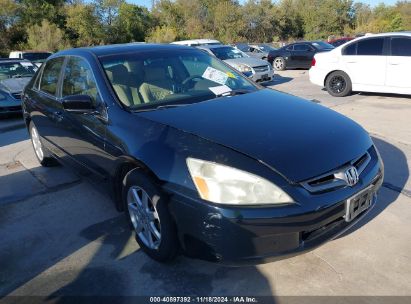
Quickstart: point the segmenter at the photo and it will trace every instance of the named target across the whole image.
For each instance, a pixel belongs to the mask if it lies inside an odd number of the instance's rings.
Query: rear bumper
[[[309,71],[309,76],[310,82],[314,84],[319,86],[324,87],[325,79],[328,73],[328,71],[320,69],[314,66],[315,67],[311,67]]]
[[[344,218],[346,200],[340,201],[326,208],[318,210],[307,210],[300,213],[291,212],[291,208],[299,208],[299,206],[260,208],[249,208],[222,207],[199,200],[173,194],[170,204],[170,210],[176,221],[181,244],[186,254],[190,256],[229,265],[249,265],[269,262],[297,255],[314,249],[327,241],[335,238],[363,218],[377,202],[374,196],[371,206],[351,222],[346,222]],[[373,184],[373,190],[378,191],[384,178],[382,168],[369,185]]]

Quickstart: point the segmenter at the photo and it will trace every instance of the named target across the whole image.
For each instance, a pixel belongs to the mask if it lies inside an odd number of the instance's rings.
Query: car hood
[[[232,66],[235,66],[241,64],[245,64],[251,67],[261,66],[268,65],[268,62],[261,59],[249,57],[244,57],[246,58],[243,58],[229,59],[223,61]]]
[[[18,93],[22,92],[24,88],[28,83],[30,81],[31,77],[23,77],[21,78],[13,78],[5,79],[0,81],[0,88],[8,92],[13,93]]]
[[[137,114],[156,122],[170,126],[195,135],[245,154],[268,165],[293,182],[299,182],[319,175],[334,169],[362,155],[372,144],[371,139],[361,126],[344,116],[322,106],[288,94],[282,93],[269,89],[264,89],[256,92],[230,97],[224,97],[190,105],[159,110],[143,112]]]

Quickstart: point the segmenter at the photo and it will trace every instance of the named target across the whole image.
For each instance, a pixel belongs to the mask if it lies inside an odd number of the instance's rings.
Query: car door
[[[390,37],[390,50],[389,55],[387,61],[387,73],[386,77],[385,84],[390,87],[397,87],[403,89],[407,89],[408,94],[411,94],[411,80],[410,76],[411,66],[411,37],[403,37],[400,36],[396,37]]]
[[[346,71],[354,85],[367,86],[385,86],[386,69],[387,55],[386,57],[385,37],[376,37],[374,38],[366,38],[350,44],[345,47],[342,52],[342,61]]]
[[[65,97],[79,95],[87,95],[91,97],[95,110],[93,113],[81,113],[64,110],[62,114],[62,119],[59,123],[60,134],[65,134],[58,139],[58,145],[74,160],[94,173],[102,179],[106,179],[106,174],[107,160],[111,158],[105,152],[106,133],[107,115],[105,103],[103,101],[91,67],[85,59],[77,56],[69,56],[63,70],[61,84],[61,96],[60,101],[62,102]]]
[[[294,45],[294,51],[293,51],[296,61],[296,66],[299,67],[303,68],[310,67],[312,58],[313,58],[314,54],[314,52],[313,48],[309,45],[304,43],[305,44],[298,44]]]
[[[59,136],[61,135],[57,127],[58,123],[62,120],[62,106],[57,99],[61,70],[64,64],[65,57],[58,57],[47,61],[32,89],[28,102],[30,103],[33,110],[31,114],[31,118],[38,130],[40,135],[45,139],[44,144],[51,152],[59,156],[62,156],[57,144]]]
[[[295,45],[290,45],[286,47],[285,48],[281,54],[284,59],[285,59],[287,68],[288,67],[295,67],[297,62],[297,58],[296,55],[297,55],[294,51],[294,49]]]

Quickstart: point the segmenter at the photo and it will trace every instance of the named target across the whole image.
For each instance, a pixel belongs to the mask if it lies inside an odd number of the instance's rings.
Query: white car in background
[[[170,43],[173,44],[184,45],[188,46],[192,46],[211,45],[217,45],[221,44],[221,42],[217,40],[209,39],[192,39],[194,40],[189,40],[177,41]]]
[[[394,33],[373,34],[355,39],[329,52],[316,54],[312,62],[312,66],[309,72],[310,81],[315,84],[326,88],[329,93],[333,96],[341,97],[349,94],[353,91],[385,93],[407,94],[411,94],[411,32],[398,32]]]
[[[30,61],[36,65],[38,67],[40,67],[43,62],[50,56],[52,55],[52,52],[44,51],[13,51],[9,53],[9,58],[16,59],[24,59]]]
[[[274,76],[274,71],[270,63],[264,60],[256,58],[251,57],[246,54],[238,49],[228,45],[204,45],[196,47],[214,56],[223,61],[245,75],[247,77],[252,80],[256,82],[264,82],[271,81]]]

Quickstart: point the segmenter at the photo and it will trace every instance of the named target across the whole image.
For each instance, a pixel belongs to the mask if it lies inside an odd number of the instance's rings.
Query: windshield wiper
[[[143,109],[138,109],[132,111],[134,112],[142,112],[158,110],[162,109],[178,107],[183,106],[189,105],[191,104],[183,103],[180,103],[176,104],[160,105],[156,107],[152,107]]]
[[[17,75],[13,75],[12,78],[17,78],[30,77],[33,75],[29,74],[15,74]]]
[[[233,90],[229,91],[216,95],[216,97],[220,97],[233,96],[246,94],[252,92],[251,90],[241,89],[236,89],[238,90]]]

